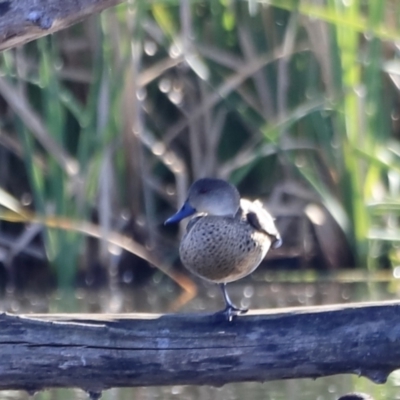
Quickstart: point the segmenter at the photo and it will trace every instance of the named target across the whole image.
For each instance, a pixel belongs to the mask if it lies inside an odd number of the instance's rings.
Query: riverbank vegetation
[[[301,1],[172,1],[128,2],[63,31],[0,54],[0,261],[4,268],[3,275],[15,280],[51,270],[59,285],[72,285],[81,274],[87,282],[97,279],[133,281],[143,276],[143,257],[169,274],[168,265],[177,264],[177,235],[163,227],[163,221],[182,201],[191,181],[203,176],[219,176],[237,185],[244,196],[262,198],[276,217],[285,242],[281,253],[270,256],[288,265],[333,269],[352,266],[373,269],[396,266],[399,262],[400,118],[400,63],[399,59],[400,5],[395,0]],[[185,278],[173,275],[178,282]]]

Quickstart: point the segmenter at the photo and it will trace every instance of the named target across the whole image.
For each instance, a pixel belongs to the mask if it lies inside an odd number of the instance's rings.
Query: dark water
[[[393,274],[369,275],[358,273],[344,273],[334,276],[315,276],[312,272],[296,275],[274,274],[259,272],[249,278],[228,286],[231,297],[243,306],[254,308],[273,308],[293,306],[332,304],[360,301],[374,301],[400,298],[400,280],[393,278]],[[377,385],[365,379],[350,375],[339,375],[315,380],[307,379],[253,383],[228,384],[221,388],[202,386],[181,386],[114,389],[103,392],[102,399],[116,400],[131,399],[151,400],[156,399],[237,400],[241,399],[286,400],[335,400],[345,393],[352,391],[366,392],[374,396],[376,400],[393,400],[400,399],[400,370],[391,374],[387,383],[383,385]],[[95,313],[108,312],[166,312],[177,297],[180,291],[176,285],[158,274],[149,284],[142,288],[132,288],[116,285],[97,291],[89,291],[80,289],[67,293],[56,292],[45,296],[41,293],[5,293],[0,300],[0,310],[19,313],[91,312]],[[222,307],[222,300],[217,286],[199,283],[199,292],[195,299],[184,306],[181,311],[217,310]],[[34,395],[35,399],[41,400],[60,399],[88,399],[87,394],[81,390],[62,390],[58,389],[41,392]],[[25,399],[32,398],[26,392],[12,391],[2,391],[0,395],[0,399]]]

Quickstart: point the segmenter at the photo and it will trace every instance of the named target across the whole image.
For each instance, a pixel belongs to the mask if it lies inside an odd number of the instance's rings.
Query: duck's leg
[[[234,316],[240,315],[241,314],[245,314],[248,310],[248,309],[235,306],[230,299],[226,289],[226,283],[221,283],[219,285],[222,291],[222,292],[226,305],[225,309],[221,311],[228,317],[228,320],[232,320]]]

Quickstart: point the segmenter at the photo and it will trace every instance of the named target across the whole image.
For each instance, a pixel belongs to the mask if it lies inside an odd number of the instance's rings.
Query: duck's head
[[[221,179],[203,178],[193,183],[189,190],[187,199],[179,211],[164,222],[167,224],[176,223],[196,213],[204,213],[209,215],[224,216],[235,216],[240,206],[240,196],[238,190],[231,184]]]
[[[338,400],[374,400],[373,397],[368,394],[362,393],[349,393],[345,395],[340,397]]]

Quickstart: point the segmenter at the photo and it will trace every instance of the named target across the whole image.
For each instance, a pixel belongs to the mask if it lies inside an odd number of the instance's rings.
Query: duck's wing
[[[281,246],[282,240],[280,235],[275,224],[274,219],[268,211],[267,211],[259,200],[252,201],[245,199],[241,199],[241,206],[242,218],[245,218],[249,224],[250,224],[257,230],[265,233],[272,238],[272,247],[277,248]]]

